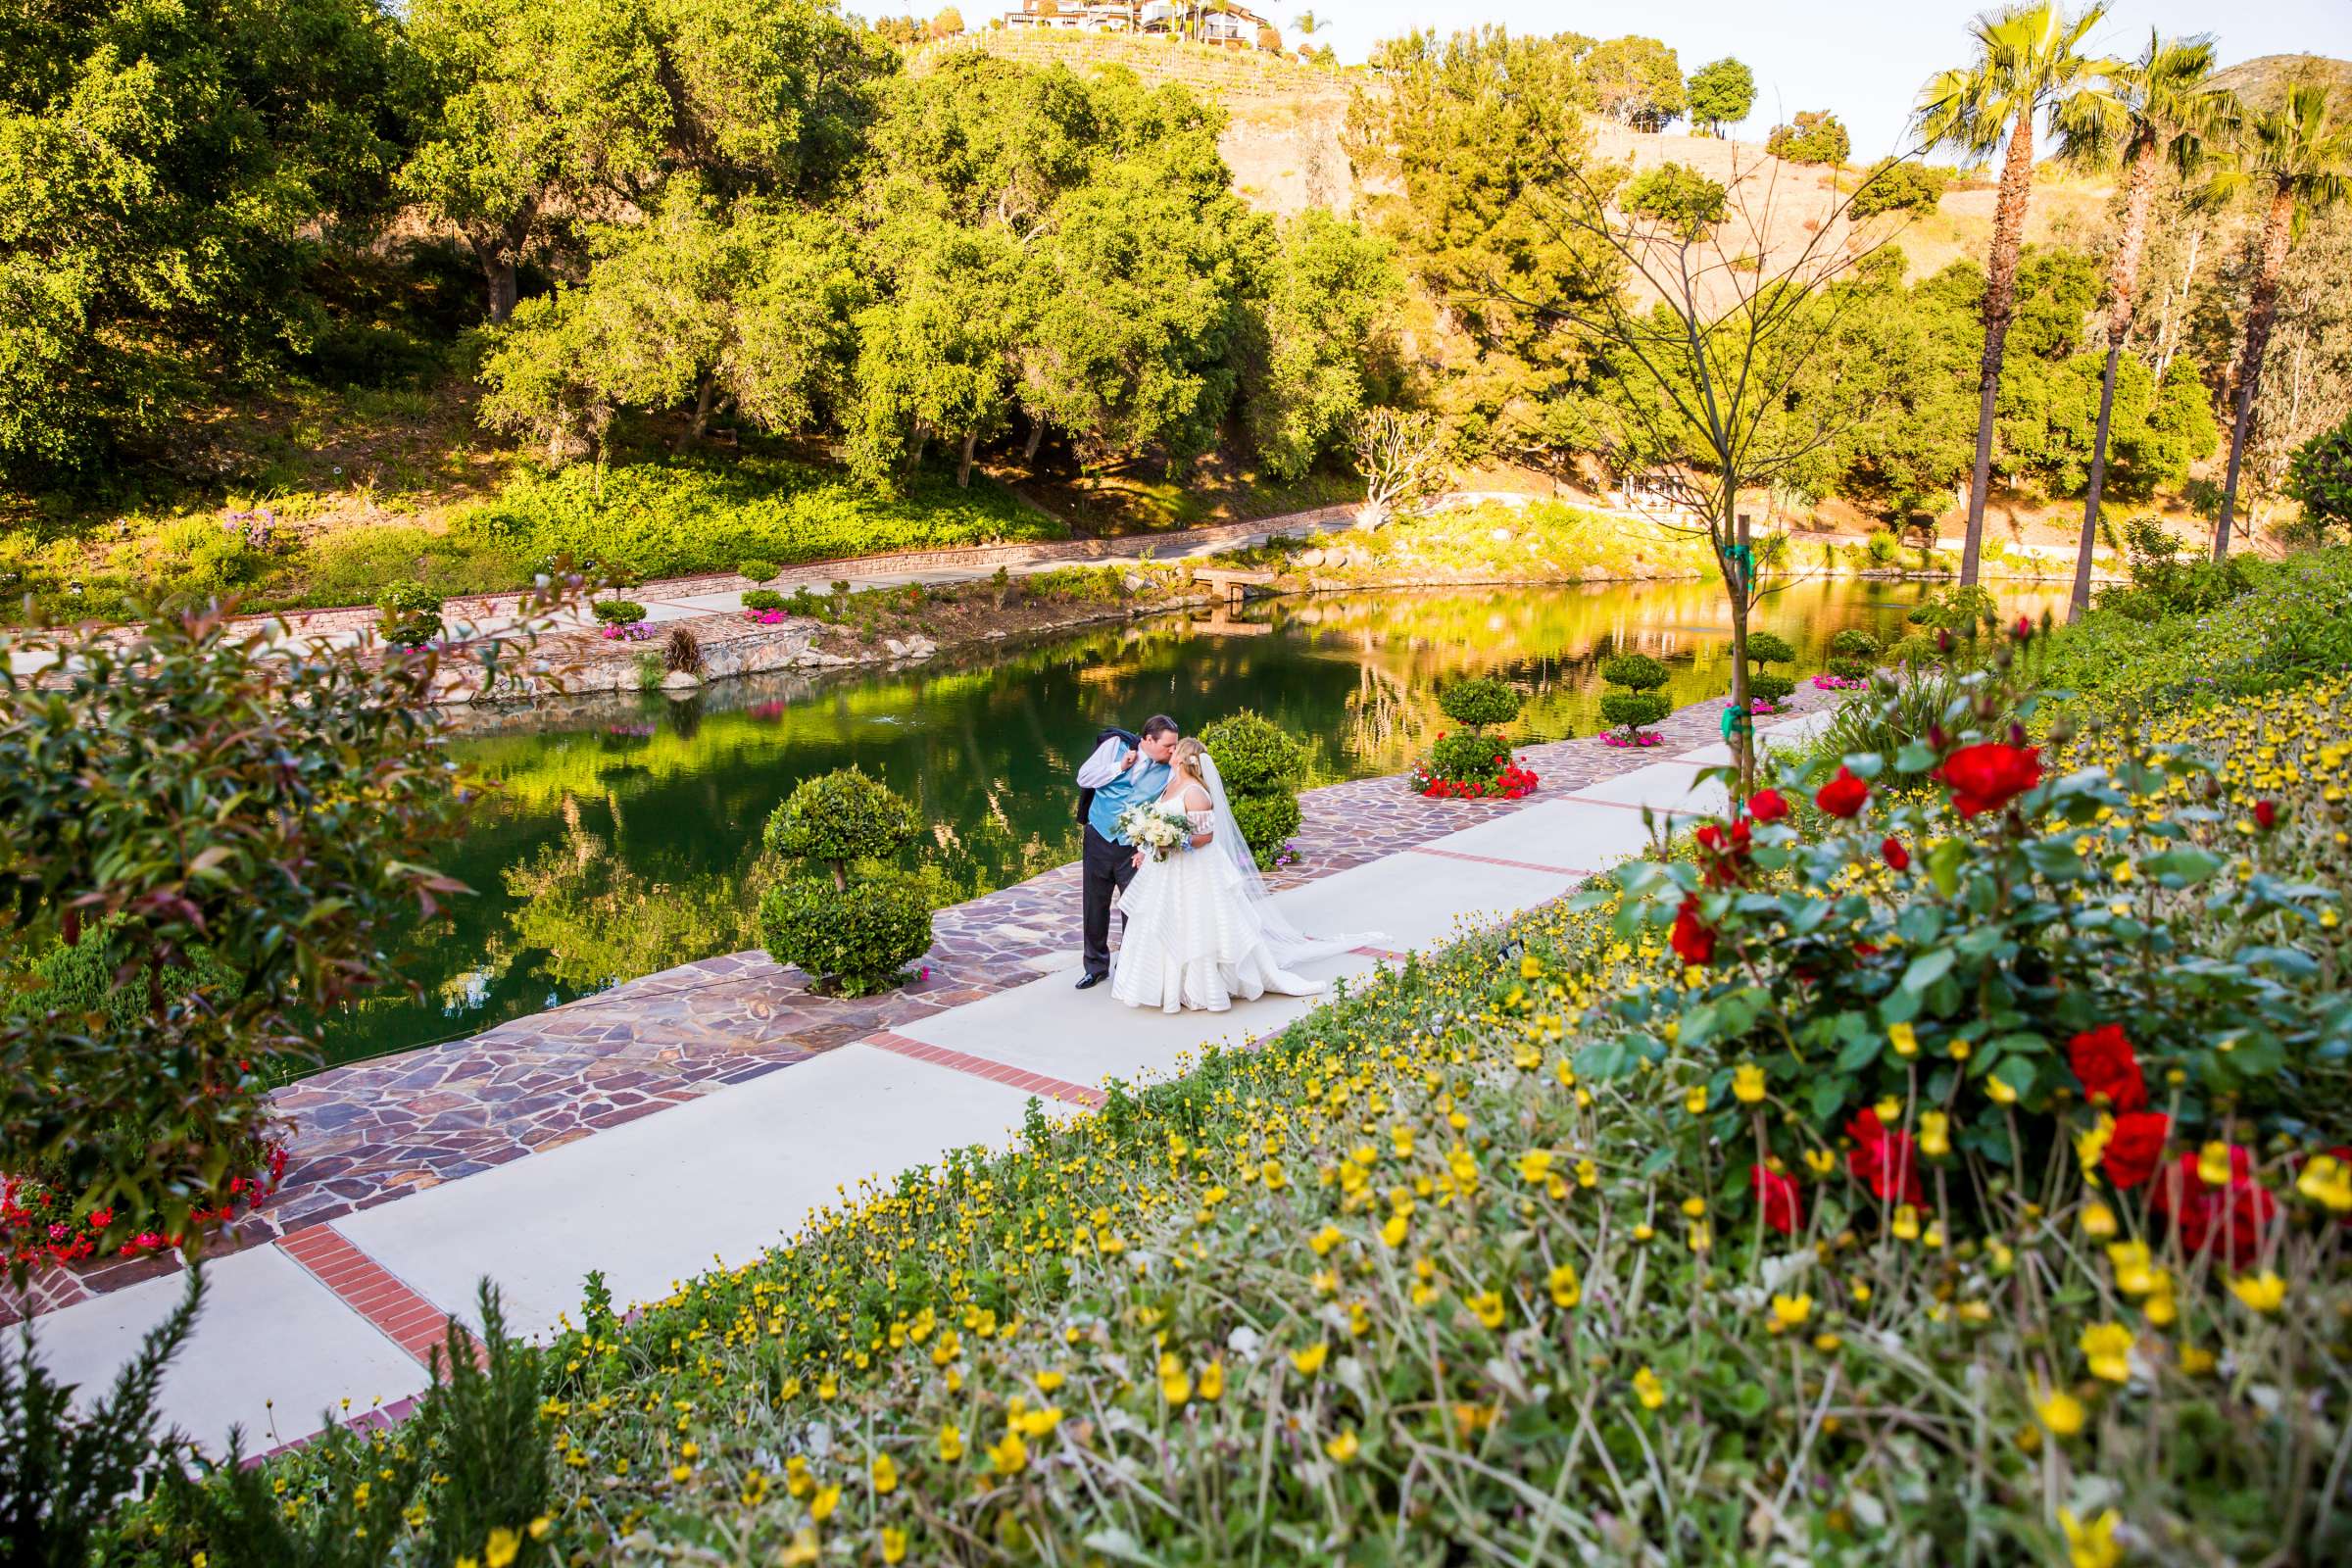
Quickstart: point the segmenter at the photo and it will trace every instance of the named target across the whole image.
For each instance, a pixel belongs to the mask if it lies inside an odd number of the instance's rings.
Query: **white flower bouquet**
[[[1114,824],[1120,837],[1149,851],[1154,859],[1165,859],[1193,836],[1193,826],[1188,813],[1161,801],[1155,800],[1130,806],[1121,811]]]

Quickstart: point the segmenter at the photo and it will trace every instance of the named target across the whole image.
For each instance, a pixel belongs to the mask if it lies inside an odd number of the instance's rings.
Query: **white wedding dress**
[[[1302,997],[1322,994],[1326,984],[1295,973],[1289,964],[1340,953],[1378,939],[1378,932],[1315,940],[1301,935],[1269,905],[1264,884],[1240,838],[1212,760],[1202,759],[1212,805],[1190,813],[1196,833],[1211,832],[1211,842],[1155,860],[1147,856],[1119,902],[1125,917],[1121,944],[1113,957],[1112,994],[1128,1006],[1217,1011],[1268,994]]]

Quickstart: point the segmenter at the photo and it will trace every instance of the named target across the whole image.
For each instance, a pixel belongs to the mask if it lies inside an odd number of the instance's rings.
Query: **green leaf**
[[[1936,949],[1921,955],[1914,958],[1908,967],[1901,982],[1902,990],[1916,995],[1925,991],[1951,970],[1955,956],[1949,949]]]
[[[1947,899],[1957,897],[1959,884],[1958,873],[1967,854],[1966,844],[1956,839],[1939,840],[1932,847],[1927,858],[1930,877],[1938,894]]]
[[[1837,1058],[1836,1065],[1838,1071],[1848,1073],[1855,1072],[1876,1060],[1882,1053],[1886,1043],[1883,1036],[1875,1034],[1865,1034],[1847,1044]]]
[[[2143,859],[2139,869],[2157,880],[2162,887],[2175,890],[2195,886],[2209,879],[2223,864],[2220,858],[2194,845],[2182,845]]]
[[[1936,764],[1936,755],[1934,749],[1919,741],[1911,741],[1903,746],[1896,755],[1894,765],[1898,772],[1915,775],[1929,771]]]

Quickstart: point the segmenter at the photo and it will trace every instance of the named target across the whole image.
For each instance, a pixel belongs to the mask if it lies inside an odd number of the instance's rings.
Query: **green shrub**
[[[443,598],[420,583],[410,581],[397,581],[383,587],[376,602],[382,613],[382,635],[394,646],[408,648],[421,647],[443,633]]]
[[[597,619],[607,625],[617,626],[628,625],[643,621],[647,612],[644,604],[626,600],[596,601],[591,607]]]
[[[770,589],[755,589],[744,593],[742,601],[744,609],[751,612],[761,612],[787,610],[790,603],[783,594]]]
[[[1775,126],[1769,133],[1765,151],[1771,156],[1800,164],[1841,166],[1851,152],[1850,134],[1833,111],[1804,111],[1793,116],[1793,123]]]
[[[897,983],[905,967],[930,947],[933,883],[889,863],[921,830],[914,808],[881,782],[852,766],[807,780],[772,814],[763,832],[766,849],[781,858],[808,862],[824,874],[797,876],[771,891],[761,904],[760,927],[764,944],[778,962],[797,965],[815,980],[849,996],[869,994]]]
[[[2285,493],[2301,505],[2304,521],[2322,538],[2329,528],[2352,524],[2352,415],[2342,422],[2312,437],[2294,452],[2290,462]]]
[[[1771,632],[1750,630],[1745,641],[1745,657],[1750,663],[1759,666],[1767,663],[1793,662],[1797,657],[1796,652],[1786,640]]]
[[[755,583],[765,583],[776,577],[780,569],[775,563],[759,559],[747,559],[739,564],[736,569],[738,574]]]
[[[1900,554],[1900,543],[1891,531],[1885,529],[1875,529],[1864,540],[1864,549],[1868,559],[1874,566],[1886,566],[1893,564],[1898,561]]]
[[[1747,685],[1751,699],[1760,699],[1776,705],[1792,694],[1796,685],[1792,678],[1767,672],[1757,672],[1749,676]]]
[[[1848,216],[1857,220],[1895,211],[1932,212],[1937,207],[1948,178],[1944,172],[1914,162],[1888,160],[1874,167],[1856,190],[1848,206]]]
[[[1665,684],[1670,674],[1664,664],[1646,655],[1628,653],[1614,656],[1602,662],[1599,671],[1604,682],[1636,691],[1647,691]]]
[[[1881,648],[1880,641],[1869,633],[1856,628],[1848,628],[1838,632],[1830,642],[1829,671],[1842,679],[1855,680],[1867,678],[1875,666]]]
[[[1440,692],[1438,699],[1440,710],[1457,722],[1477,728],[1505,724],[1517,717],[1522,706],[1521,696],[1504,681],[1489,677],[1476,677],[1453,682]]]
[[[2000,614],[1997,603],[1986,589],[1973,585],[1952,587],[1928,596],[1907,614],[1908,623],[1936,631],[1948,631],[1958,639],[1973,639],[1999,622]],[[1879,651],[1875,642],[1868,654],[1874,655]]]
[[[794,965],[839,994],[854,997],[878,993],[903,981],[906,969],[931,946],[933,906],[929,887],[914,875],[895,868],[880,868],[840,886],[822,877],[795,877],[771,889],[760,903],[760,926],[764,947],[779,963]]]
[[[1262,866],[1270,866],[1285,843],[1297,832],[1302,817],[1296,794],[1306,773],[1306,757],[1296,741],[1275,725],[1249,710],[1216,720],[1201,731],[1200,738],[1215,762],[1237,823],[1254,858]]]
[[[1507,743],[1484,731],[1469,730],[1443,734],[1433,743],[1430,763],[1432,774],[1437,778],[1484,783],[1498,775],[1510,755]]]
[[[1619,727],[1629,740],[1642,730],[1661,721],[1672,712],[1672,703],[1661,693],[1648,690],[1605,692],[1601,698],[1600,709],[1604,722]]]

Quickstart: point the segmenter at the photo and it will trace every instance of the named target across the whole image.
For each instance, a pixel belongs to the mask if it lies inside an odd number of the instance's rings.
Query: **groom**
[[[1163,791],[1170,775],[1169,759],[1180,737],[1178,724],[1166,715],[1150,717],[1132,746],[1124,731],[1109,730],[1077,774],[1085,826],[1082,867],[1084,909],[1084,972],[1076,987],[1083,991],[1103,982],[1109,975],[1109,920],[1113,890],[1125,890],[1137,870],[1137,846],[1118,835],[1117,819],[1129,806],[1153,800]]]

